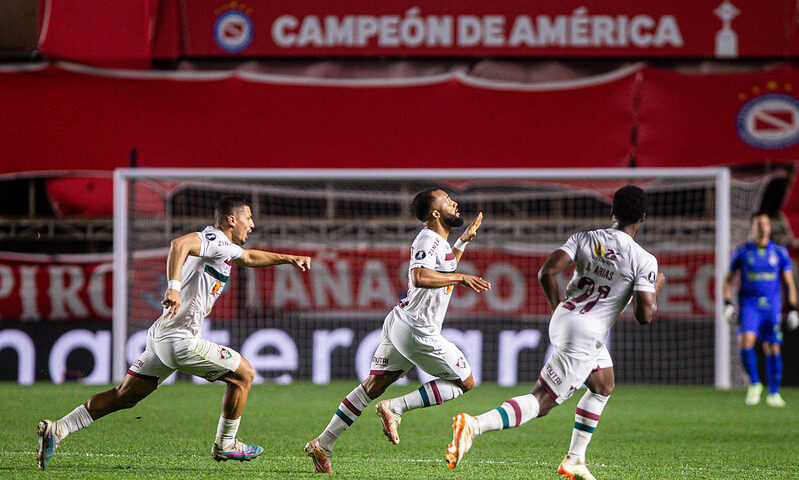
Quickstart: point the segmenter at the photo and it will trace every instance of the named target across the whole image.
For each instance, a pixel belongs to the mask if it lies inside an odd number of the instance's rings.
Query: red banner
[[[375,2],[370,0],[253,2],[217,0],[151,0],[136,2],[110,2],[67,0],[43,0],[41,49],[51,57],[94,62],[135,62],[147,58],[167,58],[213,56],[509,56],[710,57],[785,56],[796,42],[795,3],[790,0],[697,0],[690,2],[637,2],[564,0],[560,2],[510,0],[501,3],[466,0],[456,2],[436,0]]]
[[[93,320],[102,319],[110,319],[112,314],[112,266],[111,255],[48,255],[0,253],[0,321],[11,320],[36,321],[57,321],[83,319]]]
[[[645,67],[640,92],[640,108],[638,119],[637,165],[643,167],[668,166],[703,166],[792,160],[799,157],[799,69],[788,66],[782,66],[771,70],[747,73],[695,75]]]
[[[304,273],[287,266],[259,269],[253,277],[242,275],[243,267],[235,267],[227,287],[215,305],[211,318],[236,320],[242,314],[242,308],[254,310],[296,310],[319,316],[334,315],[368,315],[382,317],[404,296],[407,286],[407,248],[387,249],[326,249],[297,251],[275,248],[280,251],[313,256],[312,271]],[[2,254],[0,258],[0,311],[4,320],[46,321],[111,319],[112,267],[110,255],[70,255],[58,256]],[[492,283],[492,290],[479,294],[459,286],[454,288],[449,310],[451,315],[509,316],[516,317],[546,316],[550,313],[537,281],[537,272],[547,255],[542,253],[522,254],[473,247],[465,254],[458,271],[481,276]],[[713,253],[668,254],[658,254],[660,269],[668,276],[668,283],[660,298],[660,311],[673,314],[707,316],[713,311]],[[166,283],[165,274],[166,250],[134,256],[132,265],[130,319],[148,324],[158,317]],[[560,280],[563,287],[568,279],[565,274]],[[246,297],[243,291],[256,292]],[[248,280],[256,283],[244,287]]]
[[[253,72],[152,74],[96,69],[47,67],[36,71],[0,72],[0,101],[4,106],[0,150],[6,153],[0,165],[0,173],[40,170],[107,170],[128,165],[130,149],[138,148],[138,166],[167,167],[274,168],[397,168],[560,167],[567,161],[570,167],[625,167],[629,155],[634,68],[583,80],[532,86],[509,84],[451,73],[433,77],[346,82],[262,75]]]

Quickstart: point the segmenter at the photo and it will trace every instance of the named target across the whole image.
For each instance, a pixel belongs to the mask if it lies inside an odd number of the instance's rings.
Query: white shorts
[[[464,355],[457,346],[439,334],[431,335],[423,335],[413,329],[391,311],[384,321],[381,342],[372,359],[370,374],[377,375],[392,372],[407,372],[414,364],[430,375],[447,380],[465,380],[472,374],[470,366]]]
[[[155,342],[148,334],[145,350],[129,368],[128,374],[142,378],[154,378],[160,383],[176,370],[203,378],[210,382],[229,372],[235,372],[238,368],[241,361],[241,355],[231,348],[222,346],[199,337],[169,342]]]
[[[575,391],[581,387],[593,371],[612,367],[613,363],[609,352],[604,343],[606,333],[595,329],[591,319],[585,319],[556,311],[552,318],[549,328],[550,340],[555,349],[550,358],[544,366],[538,379],[554,401],[559,404],[571,397]]]

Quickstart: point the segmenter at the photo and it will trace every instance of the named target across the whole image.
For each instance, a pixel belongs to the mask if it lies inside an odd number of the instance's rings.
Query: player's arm
[[[475,219],[462,234],[453,246],[453,253],[454,253],[456,262],[459,262],[465,248],[465,245],[475,237],[478,229],[480,226],[483,216],[482,212],[480,212]]]
[[[563,250],[559,249],[551,253],[538,272],[538,279],[550,308],[554,311],[560,302],[560,296],[559,287],[557,281],[557,275],[573,263],[573,259]]]
[[[786,289],[786,293],[789,307],[788,308],[788,315],[786,321],[786,323],[789,329],[793,330],[799,327],[799,313],[797,310],[797,295],[796,288],[792,272],[791,270],[783,270],[782,275],[783,283]]]
[[[181,304],[180,299],[180,284],[182,280],[182,268],[186,260],[189,255],[199,256],[201,248],[201,241],[199,236],[195,233],[190,233],[171,240],[167,261],[167,272],[168,286],[161,304],[168,309],[166,316],[167,320],[173,318],[176,314]]]
[[[270,252],[254,249],[243,249],[241,256],[233,260],[237,265],[253,268],[257,268],[266,267],[283,264],[289,264],[303,271],[310,270],[311,258],[307,256],[299,256]]]
[[[724,307],[722,315],[725,321],[730,322],[735,322],[735,308],[732,302],[732,284],[735,272],[731,270],[728,270],[723,279],[722,288],[722,295],[724,303]]]
[[[654,318],[658,308],[657,301],[657,296],[660,290],[665,283],[665,275],[662,273],[658,273],[654,284],[655,292],[633,290],[634,314],[634,318],[642,325],[650,324]]]
[[[490,283],[479,277],[461,273],[444,273],[431,269],[423,267],[416,267],[411,270],[411,276],[414,286],[418,288],[438,288],[460,284],[468,287],[477,292],[485,291],[491,288]]]

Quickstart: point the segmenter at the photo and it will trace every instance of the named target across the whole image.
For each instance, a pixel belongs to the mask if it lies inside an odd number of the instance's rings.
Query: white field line
[[[468,463],[506,465],[519,464],[532,465],[540,467],[546,467],[557,468],[552,462],[544,462],[533,460],[505,461],[483,460],[470,461]],[[57,452],[56,456],[93,457],[135,458],[143,455],[111,454],[106,454],[86,452]],[[393,460],[411,463],[443,463],[444,459],[438,459],[400,458]],[[0,457],[5,456],[35,456],[35,451],[24,452],[14,451],[9,452],[0,452]],[[592,463],[590,462],[586,465],[592,468],[600,467],[598,468],[618,469],[627,468],[620,465],[610,465],[599,463]],[[269,459],[284,460],[289,461],[303,458],[303,453],[296,456],[270,456]],[[703,471],[709,469],[704,467],[695,467],[688,465],[683,465],[676,468],[689,471]],[[206,457],[206,455],[190,454],[192,455],[180,455],[184,457],[197,458]],[[750,471],[759,472],[764,470],[758,467],[748,468],[745,471]],[[732,467],[724,471],[741,471]],[[347,459],[338,459],[339,462],[348,460]],[[714,467],[713,470],[718,472],[718,468]]]

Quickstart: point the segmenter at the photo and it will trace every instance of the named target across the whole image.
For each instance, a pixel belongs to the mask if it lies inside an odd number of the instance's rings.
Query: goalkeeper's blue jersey
[[[782,246],[769,241],[765,248],[759,248],[752,241],[741,245],[734,251],[729,270],[733,272],[740,270],[741,274],[740,287],[738,294],[740,304],[744,304],[781,311],[781,279],[783,272],[791,270],[791,262],[786,248]]]

